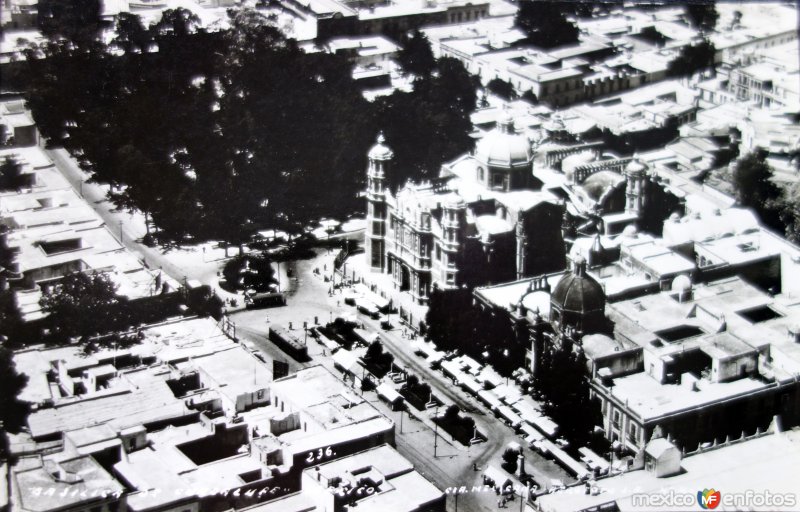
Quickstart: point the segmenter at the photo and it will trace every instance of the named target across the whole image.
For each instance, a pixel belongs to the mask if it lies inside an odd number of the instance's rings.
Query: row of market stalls
[[[481,364],[466,355],[446,360],[446,354],[436,350],[433,344],[420,340],[414,340],[411,345],[415,352],[427,358],[428,363],[439,365],[444,375],[452,379],[454,383],[477,398],[508,425],[520,434],[531,448],[558,461],[579,479],[587,478],[590,474],[585,465],[570,456],[556,443],[558,432],[558,425],[541,412],[538,403],[529,396],[523,394],[517,386],[501,376],[489,366]]]
[[[370,290],[364,283],[359,283],[351,288],[345,289],[342,294],[344,302],[349,305],[355,306],[359,311],[372,317],[377,318],[381,312],[389,312],[391,308],[391,301]]]
[[[361,381],[368,378],[377,383],[376,391],[379,397],[384,400],[391,406],[393,410],[398,410],[402,408],[404,404],[404,399],[395,388],[392,383],[385,380],[380,380],[370,373],[361,359],[364,353],[364,349],[348,350],[340,348],[331,356],[335,367],[345,375],[351,377],[355,385],[361,386]]]

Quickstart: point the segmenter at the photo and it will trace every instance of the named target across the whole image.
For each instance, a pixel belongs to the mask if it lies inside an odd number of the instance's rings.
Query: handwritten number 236
[[[331,457],[333,454],[332,448],[330,446],[324,449],[320,447],[316,452],[312,451],[307,454],[306,462],[313,463],[311,462],[319,461],[325,458]]]

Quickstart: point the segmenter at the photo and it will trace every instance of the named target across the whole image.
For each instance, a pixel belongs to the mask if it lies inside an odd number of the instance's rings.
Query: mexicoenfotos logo
[[[702,509],[715,509],[721,502],[721,492],[712,488],[710,489],[706,489],[697,492],[697,499],[698,503]]]

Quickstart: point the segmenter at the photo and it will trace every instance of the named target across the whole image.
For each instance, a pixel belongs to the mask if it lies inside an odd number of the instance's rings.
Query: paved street
[[[375,405],[396,422],[398,450],[415,464],[417,468],[443,489],[464,486],[468,489],[482,485],[481,471],[473,471],[473,462],[479,469],[491,464],[499,468],[502,453],[509,442],[514,441],[524,444],[518,436],[475,399],[456,386],[441,373],[430,369],[422,358],[414,354],[409,345],[409,340],[402,337],[402,330],[383,331],[377,321],[358,313],[359,318],[368,330],[381,333],[385,348],[394,355],[396,364],[419,376],[432,387],[434,394],[448,402],[454,403],[475,419],[478,430],[490,438],[487,442],[469,447],[445,440],[446,432],[438,437],[437,458],[432,458],[435,434],[431,420],[416,420],[406,412],[403,418],[403,432],[400,434],[400,413],[392,411],[378,400],[374,392],[365,393]],[[281,265],[281,278],[288,295],[288,307],[239,311],[231,315],[240,335],[254,344],[270,359],[288,360],[292,369],[315,364],[322,364],[338,375],[328,354],[323,355],[323,347],[309,338],[309,353],[313,359],[310,363],[297,363],[266,339],[267,327],[276,322],[288,327],[289,321],[300,338],[303,334],[302,327],[304,321],[312,325],[316,316],[320,323],[325,323],[341,311],[354,312],[354,308],[344,305],[338,292],[329,297],[330,283],[324,280],[324,275],[330,276],[334,255],[321,248],[315,258]],[[533,475],[539,485],[547,486],[552,478],[568,481],[570,477],[556,464],[525,448],[526,470]],[[458,510],[471,511],[497,510],[497,498],[494,493],[469,492],[458,497]],[[448,497],[449,509],[455,511],[456,499],[454,495]],[[286,277],[286,269],[291,267],[294,277],[290,279]],[[313,273],[318,267],[320,275]],[[512,509],[518,502],[509,505]]]
[[[441,489],[464,487],[469,491],[459,496],[448,494],[448,509],[480,512],[497,510],[497,496],[492,492],[468,492],[483,486],[481,471],[473,470],[473,464],[480,470],[489,464],[500,467],[500,456],[509,442],[522,440],[474,398],[454,385],[439,372],[430,369],[422,358],[414,354],[401,330],[383,331],[377,320],[358,314],[368,331],[380,332],[386,348],[395,356],[395,363],[430,384],[435,395],[447,403],[453,403],[474,418],[478,430],[488,438],[487,442],[468,447],[451,440],[446,432],[435,433],[434,423],[422,412],[403,413],[401,430],[401,414],[392,410],[371,391],[364,396],[397,424],[397,449]],[[288,295],[288,307],[236,311],[230,316],[237,326],[237,335],[257,347],[269,365],[273,359],[288,361],[291,372],[312,364],[322,364],[338,375],[327,352],[317,343],[309,341],[310,363],[300,363],[285,354],[267,339],[269,324],[278,323],[288,327],[290,321],[299,336],[303,338],[303,322],[325,324],[342,311],[355,312],[353,308],[344,304],[339,293],[330,294],[331,282],[323,277],[332,275],[334,251],[319,249],[315,258],[276,265],[282,288]],[[143,215],[117,211],[113,204],[106,199],[107,187],[85,182],[86,176],[64,149],[48,150],[48,154],[71,184],[94,208],[111,230],[132,253],[136,254],[151,268],[160,268],[176,280],[194,279],[213,287],[224,297],[231,295],[218,288],[217,271],[224,261],[219,253],[207,259],[204,250],[201,259],[196,248],[169,253],[159,247],[149,248],[139,242],[146,233]],[[547,486],[551,478],[570,479],[558,465],[525,448],[526,470],[533,475],[539,485]],[[512,509],[519,504],[519,499],[509,505]],[[437,457],[432,458],[435,443]]]

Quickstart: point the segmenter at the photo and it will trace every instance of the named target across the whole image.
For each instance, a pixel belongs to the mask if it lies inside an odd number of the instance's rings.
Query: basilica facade
[[[447,290],[503,282],[562,269],[565,263],[564,244],[561,230],[565,204],[537,175],[533,168],[534,157],[531,145],[524,135],[516,133],[511,117],[505,117],[478,143],[474,153],[465,155],[443,167],[438,178],[429,182],[408,183],[395,192],[389,189],[387,178],[392,171],[394,154],[382,136],[368,154],[367,225],[365,240],[366,257],[371,271],[390,274],[395,289],[408,292],[418,304],[426,304],[433,289]]]

